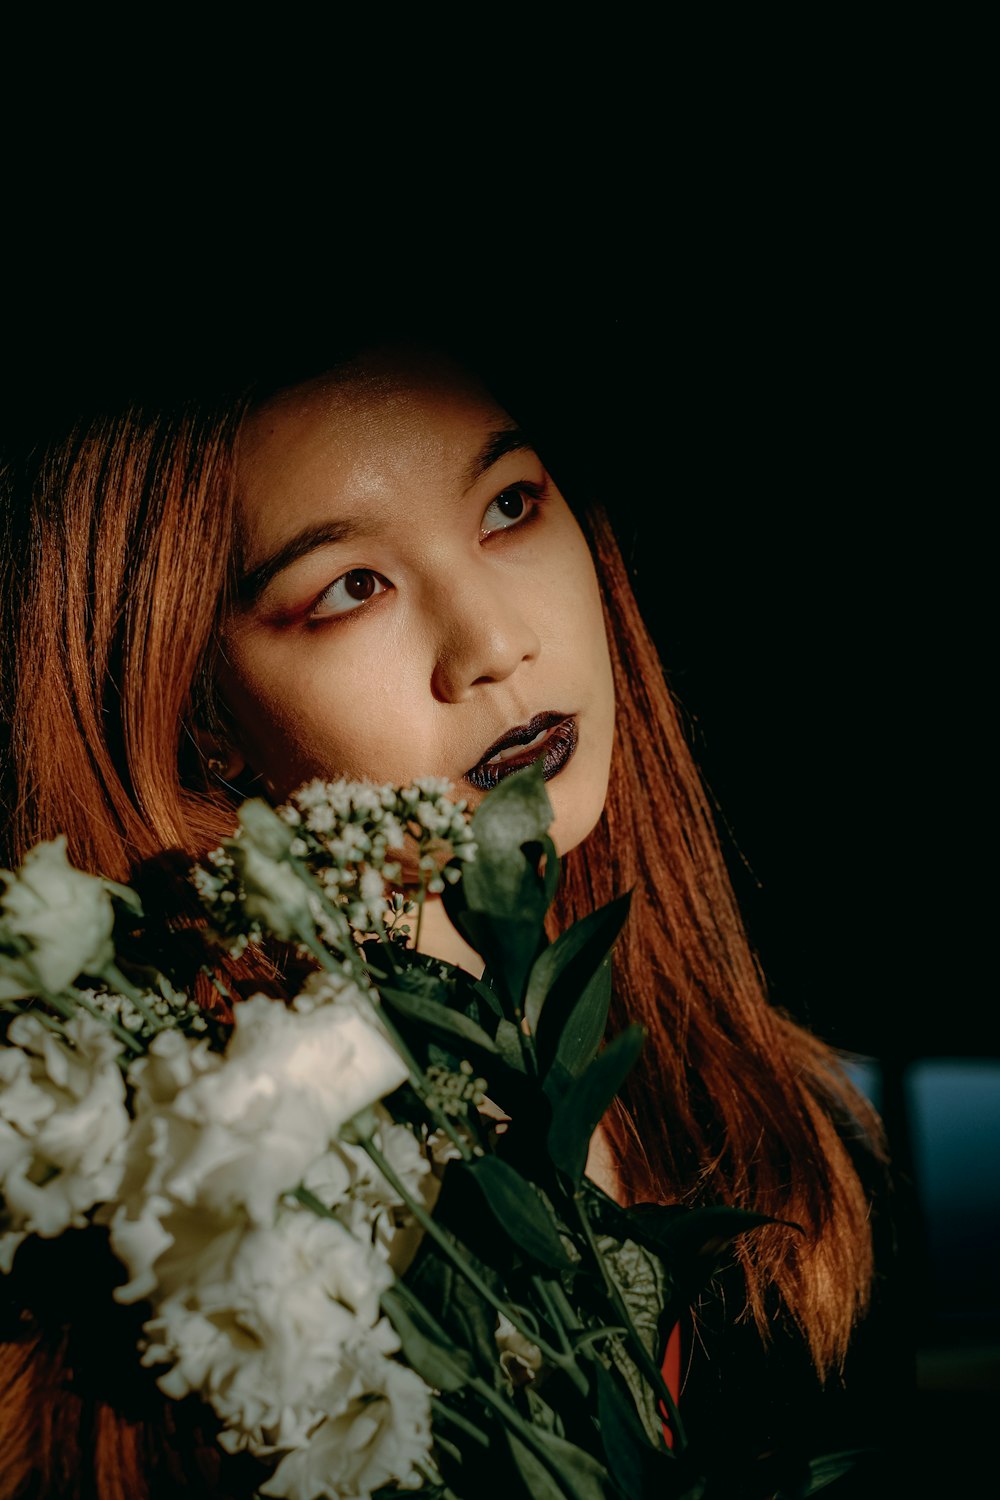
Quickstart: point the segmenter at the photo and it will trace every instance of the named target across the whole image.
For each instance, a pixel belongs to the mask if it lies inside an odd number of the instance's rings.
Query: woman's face
[[[600,816],[606,795],[614,724],[613,687],[598,584],[589,549],[571,511],[511,419],[473,379],[442,356],[383,351],[274,397],[250,415],[238,449],[241,598],[225,624],[218,684],[237,726],[235,750],[260,777],[276,802],[312,777],[361,779],[401,784],[420,774],[447,777],[473,806],[509,771],[543,755],[557,847],[563,853],[586,837]]]

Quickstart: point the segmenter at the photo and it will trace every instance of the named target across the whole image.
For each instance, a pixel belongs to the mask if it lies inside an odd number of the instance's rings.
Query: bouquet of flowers
[[[115,1298],[145,1304],[141,1359],[170,1398],[195,1393],[219,1415],[223,1447],[248,1451],[271,1467],[259,1494],[296,1500],[387,1497],[418,1490],[432,1500],[525,1496],[537,1500],[690,1500],[714,1494],[706,1455],[693,1454],[659,1365],[670,1329],[716,1270],[726,1245],[764,1219],[729,1207],[620,1206],[584,1175],[591,1137],[641,1050],[643,1031],[633,1025],[605,1045],[612,948],[628,912],[624,897],[548,941],[543,923],[559,877],[542,774],[537,765],[503,780],[469,819],[444,782],[423,778],[403,788],[312,781],[276,810],[260,800],[243,804],[237,832],[192,873],[213,942],[230,956],[275,943],[291,946],[306,976],[288,1003],[259,994],[226,1007],[227,1020],[202,1010],[141,948],[145,917],[134,891],[71,868],[62,838],[35,847],[17,872],[0,872],[0,1271],[11,1273],[21,1242],[90,1225],[104,1234],[128,1273]],[[487,963],[482,979],[421,954],[413,944],[428,895],[441,895],[453,923]],[[811,1494],[840,1470],[820,1464],[793,1493]]]

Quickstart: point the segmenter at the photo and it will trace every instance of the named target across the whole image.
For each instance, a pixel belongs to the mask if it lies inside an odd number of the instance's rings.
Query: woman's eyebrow
[[[519,427],[513,425],[492,431],[475,457],[466,468],[464,476],[464,490],[468,490],[496,463],[508,453],[527,450],[533,452],[533,446],[527,436]]]
[[[294,534],[276,551],[238,579],[236,592],[238,601],[243,608],[248,608],[257,602],[265,590],[277,575],[307,554],[321,547],[336,544],[351,538],[359,529],[355,522],[347,519],[310,523]]]
[[[295,533],[272,554],[238,578],[236,593],[239,604],[245,609],[253,606],[276,576],[304,556],[316,549],[350,540],[360,529],[356,522],[346,519],[308,524]],[[523,431],[514,425],[491,431],[479,451],[466,467],[462,476],[463,490],[467,491],[505,455],[519,451],[532,451],[532,445]]]

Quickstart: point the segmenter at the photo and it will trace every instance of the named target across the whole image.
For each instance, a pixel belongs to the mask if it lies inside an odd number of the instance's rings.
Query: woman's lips
[[[543,780],[549,780],[557,774],[574,754],[578,740],[578,729],[575,716],[551,711],[536,714],[527,724],[514,727],[488,748],[479,762],[462,778],[480,790],[490,790],[507,776],[543,757]]]

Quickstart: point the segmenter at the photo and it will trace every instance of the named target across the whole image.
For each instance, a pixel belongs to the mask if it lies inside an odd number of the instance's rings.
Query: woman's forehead
[[[277,391],[250,409],[240,447],[241,458],[255,454],[280,430],[289,441],[294,435],[305,439],[318,428],[333,431],[342,441],[374,435],[379,427],[411,413],[426,425],[458,421],[482,411],[501,411],[479,379],[445,351],[408,346],[371,349],[331,369]]]
[[[244,531],[259,535],[287,522],[292,511],[302,518],[317,505],[324,506],[342,496],[355,504],[381,499],[410,485],[419,473],[464,488],[485,442],[514,423],[476,377],[445,353],[422,349],[379,349],[272,395],[249,412],[240,437],[237,455],[239,502]]]

